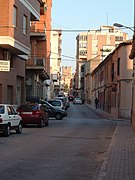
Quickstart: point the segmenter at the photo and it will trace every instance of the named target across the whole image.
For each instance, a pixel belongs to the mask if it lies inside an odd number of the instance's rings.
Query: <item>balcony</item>
[[[49,75],[47,73],[45,65],[45,58],[41,57],[42,58],[38,57],[35,57],[31,59],[26,62],[26,70],[29,71],[33,71],[34,74],[39,74],[40,78],[46,80],[44,79],[49,79]]]
[[[43,38],[41,39],[46,40],[46,34],[45,25],[43,22],[42,24],[39,22],[31,22],[30,31],[30,36],[32,37],[39,38]]]
[[[33,57],[26,62],[26,68],[31,69],[44,69],[45,67],[45,58],[41,57],[33,56],[35,57]]]

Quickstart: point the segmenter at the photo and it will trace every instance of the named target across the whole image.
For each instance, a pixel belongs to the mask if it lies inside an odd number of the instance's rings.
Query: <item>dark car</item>
[[[52,105],[45,101],[43,103],[46,107],[46,111],[47,111],[50,118],[54,118],[58,120],[60,120],[67,115],[67,112],[64,110],[53,107]]]
[[[48,118],[49,120],[48,113],[46,111],[46,106],[42,105],[44,104],[33,103],[27,104],[28,103],[20,105],[17,109],[17,112],[19,112],[20,117],[21,115],[22,121],[23,126],[30,124],[37,124],[39,127],[48,126]]]

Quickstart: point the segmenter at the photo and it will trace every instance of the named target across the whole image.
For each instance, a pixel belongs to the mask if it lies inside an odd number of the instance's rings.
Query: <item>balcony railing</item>
[[[41,36],[45,37],[46,33],[45,24],[44,23],[36,22],[31,22],[30,31],[30,36],[40,36],[41,38]]]
[[[41,57],[33,57],[27,61],[26,64],[26,68],[29,69],[44,69],[45,67],[45,58]]]
[[[45,79],[49,79],[49,75],[47,74],[46,65],[45,58],[41,57],[34,57],[30,59],[26,62],[26,70],[30,70],[34,72],[35,74],[39,74],[40,76],[40,78]]]

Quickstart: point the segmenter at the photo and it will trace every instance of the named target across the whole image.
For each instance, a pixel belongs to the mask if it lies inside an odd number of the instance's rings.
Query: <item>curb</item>
[[[115,141],[116,132],[118,128],[118,125],[117,125],[114,132],[111,142],[106,153],[105,152],[105,157],[102,163],[98,176],[96,180],[101,180],[105,177],[106,173],[106,171],[109,159],[109,156],[111,152],[112,147]]]

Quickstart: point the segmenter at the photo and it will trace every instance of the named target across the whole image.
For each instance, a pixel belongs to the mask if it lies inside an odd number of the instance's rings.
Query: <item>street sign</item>
[[[10,61],[4,60],[0,60],[0,71],[10,71]]]

